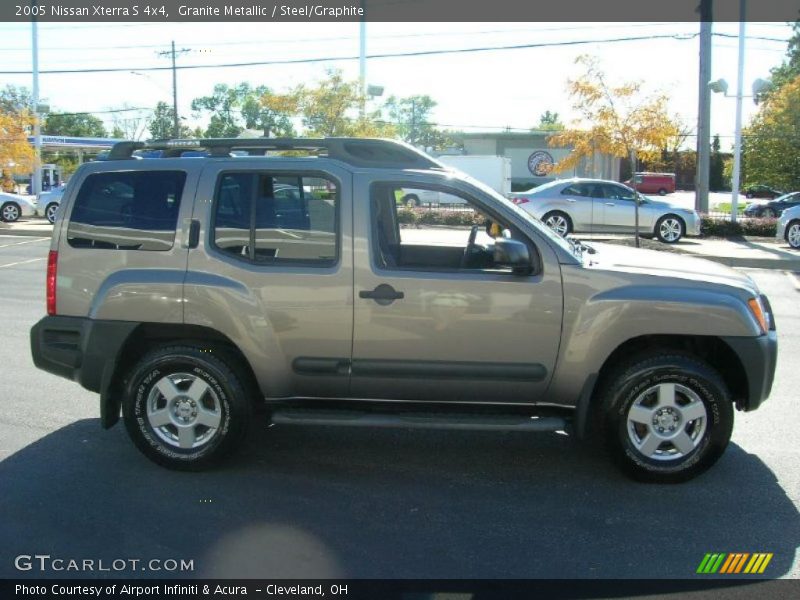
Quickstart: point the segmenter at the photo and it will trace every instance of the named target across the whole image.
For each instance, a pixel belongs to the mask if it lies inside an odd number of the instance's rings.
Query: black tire
[[[680,483],[700,475],[713,465],[724,452],[730,439],[734,420],[733,405],[725,383],[717,372],[706,363],[690,355],[679,353],[670,353],[635,358],[621,365],[602,381],[598,405],[601,437],[612,458],[627,475],[638,481],[661,483]],[[676,422],[667,421],[675,428],[675,434],[668,428],[665,433],[658,434],[655,429],[665,425],[654,412],[667,405],[658,400],[653,408],[642,403],[655,401],[653,395],[658,398],[662,384],[677,384],[672,394],[680,416]],[[637,447],[635,440],[640,435],[654,435],[658,443],[664,434],[691,440],[692,449],[684,453],[666,437],[649,456],[639,449],[645,449],[647,438],[643,436],[641,446]],[[629,421],[629,415],[634,404],[640,409],[653,412],[652,428]],[[705,417],[683,419],[680,410],[701,410],[697,403],[701,402]],[[682,406],[677,406],[678,402],[687,402]]]
[[[565,237],[573,232],[573,224],[569,215],[561,211],[551,211],[542,216],[541,220],[557,233],[563,237]],[[560,231],[548,223],[550,218],[555,219],[560,218],[564,220],[566,230]]]
[[[161,466],[178,470],[201,470],[229,455],[238,448],[246,435],[252,410],[252,401],[248,394],[247,380],[226,355],[209,348],[190,346],[173,346],[149,352],[132,370],[124,385],[123,414],[127,431],[137,448],[150,459]],[[153,426],[154,419],[148,415],[148,406],[160,414],[162,410],[169,410],[168,421],[162,426]],[[180,430],[192,430],[191,437],[198,445],[190,448],[180,447],[179,434]],[[195,380],[199,380],[207,387],[197,399],[197,408],[188,393]],[[184,393],[174,396],[172,403],[156,386],[173,383],[175,390]],[[198,412],[218,418],[218,426],[213,428],[199,422]],[[180,428],[177,424],[183,418],[188,419]],[[173,376],[174,380],[165,381],[168,376]]]
[[[44,215],[50,223],[55,223],[55,216],[58,209],[59,205],[58,203],[52,202],[46,206]]]
[[[676,243],[683,238],[686,232],[686,226],[684,220],[673,214],[669,214],[661,217],[657,222],[654,230],[654,234],[660,242],[671,244]],[[673,237],[672,235],[664,231],[662,227],[668,220],[671,223],[675,223],[678,227],[677,237]],[[674,231],[674,229],[669,230]]]
[[[759,217],[766,218],[775,218],[776,216],[775,212],[772,208],[768,207],[767,207],[762,210],[760,215],[759,216]]]
[[[0,208],[0,220],[7,222],[15,222],[20,218],[21,214],[21,209],[19,205],[15,202],[8,201],[4,203]]]
[[[419,197],[414,194],[409,194],[403,197],[402,202],[405,206],[412,206],[419,207],[421,204]]]
[[[667,190],[665,188],[661,188],[657,191],[660,196],[664,196],[667,194]]]

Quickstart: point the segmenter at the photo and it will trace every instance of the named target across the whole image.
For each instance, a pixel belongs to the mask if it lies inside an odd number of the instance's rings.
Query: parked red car
[[[624,182],[631,187],[633,187],[638,191],[645,194],[652,194],[657,193],[662,196],[671,193],[675,193],[675,175],[670,173],[652,173],[644,172],[635,174],[634,181],[628,180]]]

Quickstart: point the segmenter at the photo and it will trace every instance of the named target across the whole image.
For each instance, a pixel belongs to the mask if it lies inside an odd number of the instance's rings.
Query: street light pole
[[[741,140],[742,118],[745,43],[746,9],[746,0],[740,0],[740,16],[739,33],[738,56],[738,67],[736,101],[735,137],[734,146],[734,157],[732,181],[731,221],[736,223],[738,214],[738,201],[741,172]]]
[[[40,116],[39,113],[39,71],[38,48],[38,33],[36,16],[32,16],[32,72],[33,76],[32,89],[32,109],[34,120],[34,143],[35,153],[32,178],[32,188],[31,190],[38,200],[42,190],[41,167],[41,148],[42,144]],[[32,6],[36,6],[36,0],[32,0]]]

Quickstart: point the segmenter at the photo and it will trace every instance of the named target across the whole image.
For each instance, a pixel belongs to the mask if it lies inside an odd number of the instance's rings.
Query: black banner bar
[[[354,22],[363,19],[375,22],[501,22],[510,21],[543,22],[547,21],[626,22],[686,22],[699,21],[698,0],[372,0],[3,0],[0,4],[0,21],[23,22],[33,18],[45,22],[239,22],[251,21],[274,22]],[[800,3],[796,0],[752,0],[747,4],[747,21],[793,21],[800,18]],[[713,10],[714,21],[730,22],[739,21],[739,0],[715,0]]]
[[[3,600],[30,598],[57,600],[85,598],[154,600],[197,600],[211,598],[309,600],[345,598],[349,600],[415,600],[434,599],[440,594],[463,595],[471,600],[539,598],[551,600],[573,600],[595,598],[681,598],[690,593],[692,600],[731,599],[761,599],[780,600],[800,597],[800,580],[755,580],[742,577],[699,576],[695,579],[673,580],[313,580],[85,580],[5,580],[0,583],[0,596]]]

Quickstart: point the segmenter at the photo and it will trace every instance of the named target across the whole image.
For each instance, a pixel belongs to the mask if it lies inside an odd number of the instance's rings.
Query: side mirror
[[[510,267],[515,274],[520,275],[527,275],[539,271],[538,256],[533,260],[531,254],[527,245],[517,240],[502,238],[496,238],[494,248],[494,263],[498,266]]]

